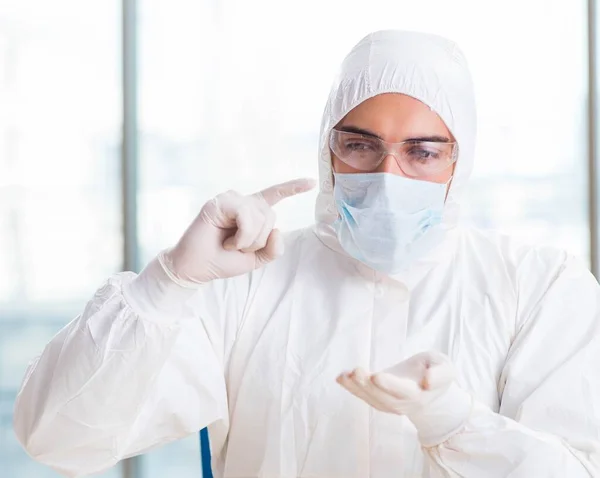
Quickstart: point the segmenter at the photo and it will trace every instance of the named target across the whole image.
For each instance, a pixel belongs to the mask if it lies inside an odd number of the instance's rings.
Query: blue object
[[[406,269],[416,260],[423,256],[444,239],[445,229],[441,227],[448,184],[413,179],[390,173],[373,173],[347,174],[335,173],[334,197],[338,212],[338,218],[333,224],[341,247],[352,257],[373,269],[386,274],[394,274]]]
[[[199,431],[200,449],[201,458],[202,476],[204,478],[213,478],[212,470],[211,465],[211,457],[209,440],[207,427]]]

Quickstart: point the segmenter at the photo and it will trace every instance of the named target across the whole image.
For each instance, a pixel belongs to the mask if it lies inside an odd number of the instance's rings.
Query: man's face
[[[428,140],[434,142],[453,142],[454,138],[440,117],[422,102],[406,95],[394,93],[389,93],[376,96],[365,101],[348,113],[335,129],[352,133],[360,133],[364,135],[380,139],[388,143],[400,143],[405,141],[422,140]],[[407,177],[413,177],[401,168],[394,156],[387,154],[376,168],[370,172],[389,173]],[[439,183],[445,183],[449,181],[453,174],[455,162],[444,169],[424,177],[413,178]],[[335,173],[364,173],[364,170],[357,169],[344,162],[332,152],[332,163]]]

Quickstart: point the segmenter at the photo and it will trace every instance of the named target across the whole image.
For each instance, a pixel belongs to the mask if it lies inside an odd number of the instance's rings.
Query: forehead
[[[388,93],[375,96],[366,100],[350,111],[337,126],[353,126],[369,130],[390,142],[398,142],[410,137],[416,137],[432,135],[444,135],[450,137],[450,132],[441,118],[425,104],[418,100],[407,95],[395,93]]]

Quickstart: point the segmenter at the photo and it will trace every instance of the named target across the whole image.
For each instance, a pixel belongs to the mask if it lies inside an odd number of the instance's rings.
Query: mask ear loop
[[[334,153],[330,145],[328,145],[329,154],[330,162],[330,178],[331,182],[332,194],[334,194],[335,184],[335,172],[333,164],[333,157]],[[335,206],[335,199],[334,204],[330,204],[327,208],[331,208],[329,212],[334,213],[337,215],[336,221],[340,219],[340,214],[339,210]],[[331,135],[331,131],[329,134]]]
[[[454,177],[454,173],[445,184],[446,188],[446,192],[444,200],[444,204],[445,204],[448,198],[450,191],[452,181]]]
[[[456,169],[457,163],[458,165],[459,153],[459,146],[457,142],[455,142],[455,146],[453,154],[453,161],[452,165],[454,168],[453,174],[450,177],[446,184],[446,193],[444,201],[445,204],[447,200],[450,192],[453,179],[455,175]]]
[[[331,177],[332,187],[335,187],[335,174],[336,172],[334,168],[333,157],[334,153],[330,146],[329,147],[330,162],[331,170]]]

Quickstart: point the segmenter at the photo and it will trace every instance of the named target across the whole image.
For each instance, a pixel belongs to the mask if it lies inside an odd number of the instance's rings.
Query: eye
[[[403,152],[404,157],[409,161],[420,164],[437,165],[449,162],[452,154],[453,148],[452,144],[447,143],[425,142],[415,141],[413,142],[406,143]]]
[[[415,161],[425,162],[433,160],[439,160],[441,156],[439,151],[431,149],[423,148],[425,147],[414,146],[409,149],[408,153],[411,160],[417,160]]]
[[[344,143],[344,147],[351,152],[360,152],[358,153],[367,152],[371,152],[376,150],[377,146],[371,142],[367,141],[359,140],[349,140]]]
[[[379,144],[377,141],[369,139],[364,137],[356,136],[349,136],[344,138],[342,144],[344,150],[348,153],[370,153],[375,152],[379,150]]]

